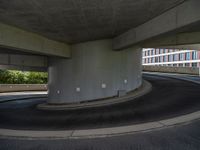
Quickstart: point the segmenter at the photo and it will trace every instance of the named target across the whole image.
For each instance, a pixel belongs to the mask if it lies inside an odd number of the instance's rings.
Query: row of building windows
[[[181,63],[179,64],[165,64],[155,65],[158,66],[170,66],[173,67],[171,66],[176,67],[198,67],[198,64],[200,63]]]
[[[191,60],[197,60],[198,58],[197,52],[195,51],[192,52],[192,56],[191,58],[191,54],[190,52],[177,54],[166,55],[164,56],[158,56],[154,57],[144,58],[144,63],[151,63],[166,62],[178,61]]]
[[[149,50],[144,50],[143,52],[143,56],[147,56],[156,55],[170,53],[175,52],[180,50],[174,49],[176,50],[172,49],[147,49]]]
[[[143,64],[148,65],[148,64],[151,65],[157,64],[162,65],[175,66],[181,66],[188,67],[186,66],[195,67],[199,67],[200,57],[200,51],[190,50],[192,51],[186,50],[188,51],[183,50],[163,49],[144,49],[143,52]],[[188,62],[185,62],[183,61],[187,61]],[[183,64],[181,63],[183,62]]]

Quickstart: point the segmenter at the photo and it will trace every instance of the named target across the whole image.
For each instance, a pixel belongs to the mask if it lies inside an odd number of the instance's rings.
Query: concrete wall
[[[142,68],[141,64],[142,52],[141,48],[130,48],[123,51],[112,51],[112,40],[99,40],[101,41],[96,41],[77,44],[72,46],[72,59],[67,59],[49,58],[49,103],[71,103],[89,100],[91,100],[109,97],[117,95],[119,90],[131,91],[137,88],[141,85],[142,79],[141,74]]]
[[[200,20],[200,11],[199,7],[200,5],[200,1],[198,0],[188,0],[174,8],[170,9],[162,14],[148,21],[143,24],[131,29],[124,33],[114,38],[113,47],[114,49],[118,50],[123,48],[126,47],[143,42],[152,38],[164,35],[172,34],[173,35],[180,31],[185,31],[193,29],[195,27],[192,25],[199,26]],[[186,44],[190,44],[187,41]],[[177,40],[176,38],[175,41]]]
[[[155,72],[159,72],[174,73],[188,74],[195,75],[199,75],[199,68],[182,67],[174,67],[158,66],[143,66],[143,71]]]
[[[47,85],[45,84],[0,84],[0,93],[5,92],[16,92],[31,91],[46,91],[47,89]]]
[[[45,38],[45,37],[38,35],[34,33],[28,32],[18,28],[0,23],[0,47],[4,47],[16,50],[32,53],[39,54],[54,56],[65,57],[70,57],[70,45],[69,45],[65,43],[59,42]]]
[[[12,69],[21,70],[26,71],[24,70],[31,71],[47,71],[47,57],[43,56],[30,55],[8,54],[0,54],[0,69]]]

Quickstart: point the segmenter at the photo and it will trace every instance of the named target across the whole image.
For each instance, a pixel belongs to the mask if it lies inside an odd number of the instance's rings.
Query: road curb
[[[130,125],[117,127],[107,128],[92,129],[80,130],[69,130],[49,131],[39,131],[21,130],[1,129],[0,130],[0,138],[22,139],[31,140],[49,140],[54,139],[52,140],[59,139],[82,139],[101,138],[117,136],[120,136],[129,134],[133,134],[141,132],[150,132],[152,131],[166,128],[187,123],[187,124],[200,119],[200,111],[196,112],[192,113],[172,118],[158,121],[145,123],[141,124]]]
[[[99,107],[111,105],[126,102],[135,99],[144,95],[151,91],[152,87],[151,83],[150,83],[147,81],[143,80],[142,86],[136,90],[124,96],[120,97],[116,97],[102,100],[87,102],[83,103],[69,104],[63,105],[65,104],[60,105],[46,104],[48,103],[39,104],[37,107],[38,109],[43,110],[50,110],[54,111],[59,110],[69,110],[82,109],[86,108]]]

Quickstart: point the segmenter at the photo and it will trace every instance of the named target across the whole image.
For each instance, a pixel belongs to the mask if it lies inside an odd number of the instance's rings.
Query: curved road
[[[155,121],[169,118],[189,113],[196,111],[200,109],[200,85],[190,82],[174,79],[168,77],[145,74],[144,77],[147,80],[152,83],[153,88],[151,92],[135,100],[119,104],[115,104],[110,106],[106,106],[97,108],[90,108],[77,110],[59,111],[54,111],[36,110],[36,104],[44,102],[44,99],[38,100],[33,99],[31,100],[15,101],[3,103],[0,104],[0,128],[16,129],[31,130],[47,130],[80,129],[109,127],[111,127],[132,124],[145,123],[143,122]]]

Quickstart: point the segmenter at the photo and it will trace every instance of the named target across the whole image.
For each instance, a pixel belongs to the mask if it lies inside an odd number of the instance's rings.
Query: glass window
[[[158,57],[155,57],[155,61],[157,64],[158,61]]]
[[[159,54],[159,49],[156,49],[156,54]]]
[[[164,57],[160,56],[159,61],[162,62],[163,62],[163,58]]]
[[[186,55],[186,60],[190,60],[190,52],[187,52]]]
[[[164,56],[163,57],[163,62],[166,62],[166,58],[168,57]]]
[[[194,60],[198,59],[198,55],[197,51],[193,51],[192,54],[192,59]]]
[[[155,63],[155,57],[152,58],[152,63]]]
[[[183,67],[183,64],[179,64],[179,67]]]
[[[197,63],[192,63],[192,67],[197,67]]]
[[[162,54],[163,53],[163,49],[160,49],[159,53]]]
[[[168,58],[169,62],[172,62],[173,60],[173,55],[169,55]]]
[[[185,63],[185,67],[190,67],[190,63]]]
[[[184,53],[181,53],[180,56],[179,56],[181,61],[184,60]]]
[[[151,55],[153,55],[154,50],[151,50]]]

